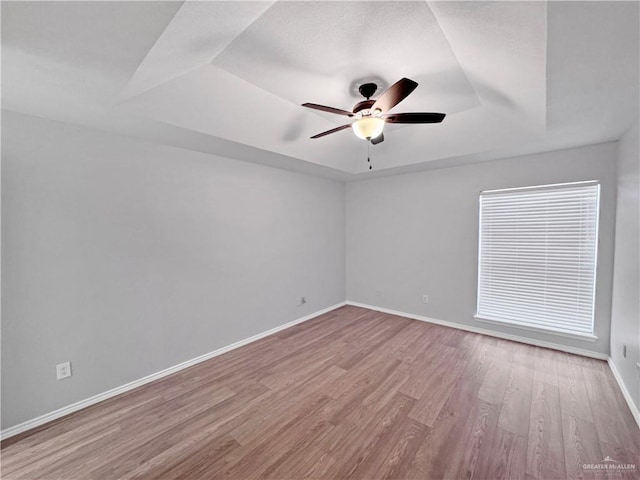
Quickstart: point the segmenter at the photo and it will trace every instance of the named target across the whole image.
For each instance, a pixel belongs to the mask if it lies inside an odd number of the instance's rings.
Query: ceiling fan
[[[301,105],[308,108],[355,118],[353,122],[315,135],[309,138],[316,139],[351,127],[356,135],[360,138],[369,141],[374,145],[384,141],[383,130],[385,123],[414,124],[439,123],[446,117],[444,113],[406,113],[388,114],[387,112],[403,100],[414,91],[418,83],[407,78],[403,78],[390,87],[376,100],[371,99],[377,89],[377,85],[373,83],[366,83],[359,86],[359,91],[366,99],[356,104],[351,112],[340,109],[312,103],[305,103]]]

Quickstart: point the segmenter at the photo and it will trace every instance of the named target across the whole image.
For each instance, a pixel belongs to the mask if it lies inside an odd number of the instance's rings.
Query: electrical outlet
[[[72,364],[68,361],[63,363],[56,365],[56,372],[57,380],[59,380],[70,377],[72,376],[71,365]]]
[[[306,297],[299,297],[297,300],[297,306],[301,306],[307,303]]]
[[[424,294],[422,298],[423,303],[425,303],[425,304],[429,303],[429,296],[426,294]]]
[[[627,354],[627,347],[625,343],[623,346],[623,357],[626,358]]]

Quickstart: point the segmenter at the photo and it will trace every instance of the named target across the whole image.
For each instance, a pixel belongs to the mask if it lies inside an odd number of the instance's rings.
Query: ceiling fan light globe
[[[364,140],[367,140],[378,137],[382,133],[385,122],[381,117],[368,116],[357,120],[352,124],[352,128],[356,136]]]

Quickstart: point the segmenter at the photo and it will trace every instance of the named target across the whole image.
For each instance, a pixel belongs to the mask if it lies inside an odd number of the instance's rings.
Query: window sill
[[[524,330],[552,335],[567,337],[584,341],[594,342],[599,338],[592,334],[572,333],[562,332],[550,329],[540,328],[499,320],[489,318],[476,315],[474,315],[474,319],[481,322]]]

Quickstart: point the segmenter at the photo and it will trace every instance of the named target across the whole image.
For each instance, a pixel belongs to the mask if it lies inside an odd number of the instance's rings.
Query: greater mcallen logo
[[[583,470],[596,471],[632,471],[636,470],[636,464],[626,464],[615,461],[610,456],[606,456],[600,463],[596,464],[583,464],[582,466]]]

